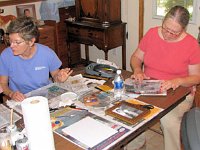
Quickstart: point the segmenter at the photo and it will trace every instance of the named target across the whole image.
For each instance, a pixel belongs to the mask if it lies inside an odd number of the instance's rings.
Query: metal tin
[[[19,150],[28,150],[28,141],[27,137],[24,137],[24,138],[17,141],[16,142],[16,149]]]

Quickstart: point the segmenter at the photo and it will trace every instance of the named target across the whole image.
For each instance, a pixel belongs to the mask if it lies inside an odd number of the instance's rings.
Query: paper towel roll
[[[49,111],[48,102],[47,98],[40,96],[36,96],[28,98],[24,100],[23,100],[21,104],[23,116],[26,132],[28,137],[29,145],[29,149],[32,150],[55,150],[53,135],[51,123],[50,119],[50,115]]]

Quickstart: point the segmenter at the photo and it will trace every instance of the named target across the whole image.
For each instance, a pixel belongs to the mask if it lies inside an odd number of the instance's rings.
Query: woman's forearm
[[[180,85],[183,86],[188,87],[199,84],[200,82],[200,75],[190,75],[190,76],[182,78],[179,78],[180,82]]]
[[[3,94],[5,94],[7,96],[11,97],[11,95],[13,92],[7,85],[1,84],[1,86],[3,90]]]

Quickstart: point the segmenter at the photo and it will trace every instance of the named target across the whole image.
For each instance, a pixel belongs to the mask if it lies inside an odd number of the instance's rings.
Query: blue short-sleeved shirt
[[[53,50],[46,46],[36,43],[36,52],[34,56],[30,59],[24,59],[18,56],[14,56],[11,48],[9,47],[4,50],[1,54],[0,59],[0,75],[3,76],[8,76],[9,80],[9,86],[11,90],[15,91],[19,91],[25,94],[31,91],[41,87],[49,84],[50,82],[49,77],[49,73],[56,70],[61,66],[61,62]]]

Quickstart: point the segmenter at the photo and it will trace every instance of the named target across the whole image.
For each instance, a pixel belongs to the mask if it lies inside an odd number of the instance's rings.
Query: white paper
[[[29,149],[32,150],[55,150],[53,135],[52,128],[51,124],[49,111],[48,102],[47,98],[40,96],[36,96],[25,99],[21,104],[24,121],[26,132],[28,137],[29,145]]]
[[[83,143],[91,148],[98,144],[104,140],[108,138],[116,133],[117,133],[117,131],[106,125],[90,117],[87,117],[71,125],[70,126],[63,129],[62,130],[64,133],[69,135]]]

